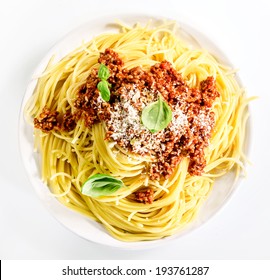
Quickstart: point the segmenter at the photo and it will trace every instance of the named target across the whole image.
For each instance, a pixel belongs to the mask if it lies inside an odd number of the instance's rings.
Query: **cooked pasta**
[[[127,241],[153,240],[169,236],[182,229],[192,221],[214,186],[215,179],[232,170],[238,178],[243,165],[245,132],[248,115],[247,105],[249,100],[237,81],[234,71],[229,67],[223,65],[212,55],[205,50],[191,47],[174,34],[175,23],[168,22],[156,27],[136,25],[132,27],[119,24],[119,32],[99,35],[67,55],[59,61],[51,60],[39,78],[34,92],[25,108],[25,114],[32,124],[36,119],[34,131],[35,147],[41,157],[41,169],[42,179],[59,201],[68,207],[102,224],[111,235],[120,240]],[[151,133],[139,122],[142,111],[136,109],[139,113],[135,122],[130,124],[129,129],[116,133],[116,122],[122,121],[119,126],[124,126],[124,122],[129,122],[135,105],[130,100],[122,106],[117,94],[124,89],[113,80],[113,67],[107,63],[109,58],[112,62],[119,58],[123,63],[122,68],[114,71],[126,69],[125,82],[130,74],[134,74],[127,83],[130,88],[124,92],[132,101],[135,95],[142,100],[142,94],[150,96],[154,91],[138,88],[135,72],[129,69],[137,69],[141,79],[146,76],[158,83],[156,76],[163,70],[177,77],[176,82],[194,95],[202,95],[210,92],[209,87],[204,91],[205,80],[216,88],[210,94],[216,94],[207,108],[206,100],[200,101],[201,115],[196,116],[202,130],[202,118],[206,118],[208,130],[199,136],[196,148],[202,142],[199,160],[203,161],[201,169],[192,168],[192,157],[196,152],[189,150],[190,154],[179,154],[175,165],[172,157],[164,156],[162,164],[155,164],[159,159],[158,153],[147,153],[150,149],[165,147],[164,132],[173,133],[175,129],[181,129],[188,127],[191,117],[187,117],[176,105],[171,105],[166,96],[166,82],[161,90],[156,90],[154,96],[148,103],[157,104],[172,112],[172,120],[167,127]],[[89,79],[95,83],[100,80],[97,73],[100,65],[102,60],[111,74],[108,80],[101,78],[111,93],[111,101],[99,100],[102,111],[110,103],[109,116],[106,120],[106,111],[98,112],[99,120],[95,114],[90,116],[82,103],[82,98],[87,99],[86,95]],[[98,174],[106,174],[124,183],[114,192],[99,196],[89,196],[82,193],[82,187],[89,178]],[[185,128],[177,140],[173,142],[174,152],[185,151],[180,144],[187,137]],[[46,127],[41,124],[42,117],[52,121]],[[134,135],[128,138],[131,124],[135,130]],[[59,126],[59,121],[67,120],[65,124],[66,130]],[[143,145],[138,135],[145,135]],[[179,100],[176,92],[172,100]],[[158,99],[160,93],[164,100]],[[197,104],[200,97],[195,96]],[[116,112],[121,109],[120,117]],[[176,103],[182,106],[181,100]],[[190,129],[191,137],[194,130]],[[115,72],[116,80],[119,75]],[[145,86],[150,83],[144,81]]]

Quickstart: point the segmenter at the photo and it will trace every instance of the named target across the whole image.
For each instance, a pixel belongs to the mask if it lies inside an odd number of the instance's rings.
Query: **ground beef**
[[[42,111],[38,117],[34,118],[34,127],[41,130],[46,133],[47,133],[54,129],[58,129],[59,128],[59,124],[57,118],[57,117],[59,114],[60,113],[56,111],[52,111],[46,107],[44,107]]]
[[[41,130],[46,133],[47,133],[53,130],[63,131],[67,131],[68,132],[74,129],[76,125],[76,120],[79,116],[73,115],[69,112],[61,116],[59,112],[57,111],[53,111],[49,109],[45,106],[39,116],[34,118],[34,127]]]
[[[148,189],[137,191],[135,193],[135,200],[142,203],[146,203],[150,204],[153,203],[154,199],[154,193],[153,189],[149,188],[146,188]]]
[[[67,131],[68,132],[73,130],[76,126],[76,116],[71,114],[69,111],[68,113],[64,114],[61,125],[61,127],[63,131]]]

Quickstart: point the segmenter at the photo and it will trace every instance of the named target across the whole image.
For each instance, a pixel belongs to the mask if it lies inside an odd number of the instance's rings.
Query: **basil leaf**
[[[154,133],[166,128],[171,121],[172,119],[172,113],[171,109],[167,103],[162,99],[161,95],[160,95],[158,100],[157,101],[150,104],[143,109],[141,119],[144,126],[150,130],[150,132]]]
[[[97,174],[88,178],[86,182],[82,185],[82,189],[81,190],[82,194],[93,197],[96,197],[109,195],[115,192],[123,186],[123,182],[120,180],[113,177],[109,175],[103,174]]]
[[[100,93],[103,100],[105,101],[109,101],[110,99],[110,91],[108,86],[109,86],[108,82],[104,80],[103,80],[98,83],[97,87]]]
[[[109,78],[110,74],[109,70],[107,66],[103,64],[100,64],[100,67],[98,73],[98,77],[102,80],[107,80]]]

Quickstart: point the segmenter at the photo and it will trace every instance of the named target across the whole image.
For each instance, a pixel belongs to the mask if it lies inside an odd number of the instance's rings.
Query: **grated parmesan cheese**
[[[120,99],[113,104],[110,113],[111,113],[110,118],[107,122],[107,126],[114,132],[109,136],[115,141],[122,141],[125,146],[131,146],[133,151],[140,154],[149,154],[163,151],[167,148],[164,143],[165,137],[165,131],[170,131],[175,135],[182,136],[185,132],[185,128],[188,124],[187,117],[178,106],[173,112],[172,120],[168,127],[156,133],[152,133],[145,127],[143,125],[141,121],[141,116],[143,108],[149,104],[157,100],[158,92],[149,91],[145,87],[141,93],[134,84],[130,90],[124,89],[122,87]]]

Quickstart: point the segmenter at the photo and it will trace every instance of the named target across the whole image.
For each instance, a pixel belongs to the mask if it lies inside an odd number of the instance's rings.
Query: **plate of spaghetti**
[[[242,176],[248,145],[248,106],[249,100],[231,63],[221,50],[200,32],[181,22],[146,16],[134,15],[130,16],[111,16],[91,21],[71,32],[52,48],[36,69],[26,91],[22,106],[20,122],[20,144],[23,161],[30,179],[38,195],[55,217],[69,229],[88,240],[108,245],[125,248],[143,248],[183,236],[208,221],[228,200]]]

